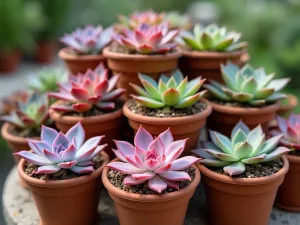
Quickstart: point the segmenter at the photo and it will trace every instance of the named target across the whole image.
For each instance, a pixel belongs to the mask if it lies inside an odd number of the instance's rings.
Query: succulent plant
[[[28,144],[33,152],[26,151],[22,151],[14,154],[24,158],[28,162],[38,166],[33,172],[33,174],[53,174],[63,169],[67,169],[79,174],[89,173],[94,171],[93,163],[92,159],[97,156],[106,146],[106,144],[98,146],[103,136],[99,136],[93,137],[84,142],[85,138],[85,132],[80,122],[79,122],[71,128],[66,134],[64,134],[53,129],[45,126],[42,127],[41,137],[41,141],[33,140],[28,140]]]
[[[173,73],[171,77],[168,77],[162,74],[160,78],[158,83],[150,77],[146,75],[139,74],[139,78],[144,88],[142,88],[135,84],[130,84],[131,86],[140,96],[132,95],[132,96],[136,101],[145,106],[151,108],[161,108],[165,107],[182,108],[186,108],[191,106],[204,96],[207,91],[206,90],[198,92],[205,80],[200,77],[194,79],[188,82],[187,77],[183,79],[182,73],[178,70]]]
[[[187,15],[183,15],[176,11],[166,12],[164,19],[169,22],[171,28],[179,28],[185,30],[189,30],[192,26],[192,22],[189,16]]]
[[[127,48],[131,53],[150,54],[164,54],[169,52],[173,50],[177,46],[176,43],[172,43],[172,42],[179,32],[179,30],[173,30],[169,31],[169,26],[167,22],[165,22],[158,25],[152,26],[148,25],[144,23],[140,24],[135,30],[125,29],[123,32],[123,34],[117,35],[114,38],[117,43],[121,46]]]
[[[278,93],[290,80],[289,78],[277,79],[273,80],[274,74],[267,75],[263,68],[255,69],[248,64],[240,69],[236,65],[229,62],[227,65],[221,65],[221,69],[222,75],[225,85],[219,83],[211,80],[211,84],[204,85],[215,98],[222,101],[233,101],[237,102],[244,103],[254,106],[261,106],[272,103],[287,97],[285,94]]]
[[[115,154],[121,162],[111,162],[106,166],[112,169],[128,175],[123,181],[125,185],[137,185],[148,182],[148,187],[152,190],[159,193],[163,192],[168,187],[175,189],[179,189],[179,181],[191,180],[189,174],[181,170],[186,169],[199,160],[199,159],[193,156],[188,156],[177,159],[181,154],[185,147],[187,139],[183,140],[174,141],[170,129],[168,129],[164,132],[160,134],[157,138],[153,139],[152,135],[141,126],[137,132],[134,139],[134,146],[128,142],[120,141],[115,141],[118,150],[113,150]]]
[[[58,91],[59,86],[57,85],[60,83],[66,82],[67,78],[66,73],[63,72],[59,70],[50,68],[52,69],[45,69],[40,72],[37,77],[35,76],[30,78],[29,84],[29,88],[40,93],[46,93],[56,91]]]
[[[212,142],[206,141],[202,142],[203,147],[192,151],[201,158],[200,163],[210,167],[223,167],[223,171],[230,176],[238,175],[244,173],[246,169],[246,164],[254,164],[272,161],[278,158],[292,150],[285,147],[276,147],[283,135],[280,134],[267,140],[260,125],[255,128],[256,129],[250,130],[241,120],[233,129],[231,135],[231,139],[215,131],[209,131]]]
[[[29,96],[29,95],[28,91],[26,91],[20,90],[22,91],[18,91],[14,92],[9,96],[4,97],[0,99],[0,115],[9,114],[13,111],[17,109],[17,102],[25,102],[28,100]]]
[[[283,135],[282,139],[280,141],[281,144],[294,150],[300,150],[300,115],[298,114],[291,114],[286,120],[285,118],[278,116],[276,118],[279,130],[274,130],[270,131],[270,134],[274,136],[282,133]]]
[[[220,27],[214,24],[212,24],[206,27],[201,26],[200,24],[194,25],[193,33],[186,31],[181,33],[181,39],[180,44],[187,48],[198,51],[210,51],[227,52],[239,50],[243,49],[248,46],[246,42],[239,42],[240,38],[241,38],[241,34],[234,31],[227,31],[226,27]]]
[[[67,112],[73,111],[80,112],[87,112],[94,106],[100,109],[107,110],[111,110],[115,108],[115,101],[127,90],[123,89],[114,89],[117,82],[119,78],[119,75],[115,75],[108,80],[108,70],[101,64],[94,70],[89,69],[85,74],[79,74],[75,76],[69,76],[69,82],[60,85],[60,92],[50,92],[48,96],[63,100],[65,102],[70,104],[56,105],[52,105],[51,108],[58,111]]]
[[[45,122],[48,117],[48,99],[46,95],[40,95],[36,93],[33,93],[25,102],[21,101],[18,101],[16,110],[12,111],[9,115],[6,115],[0,116],[0,120],[10,123],[21,129],[28,130],[38,128]]]
[[[112,27],[109,27],[105,29],[104,30],[102,26],[93,27],[95,26],[89,25],[82,29],[78,28],[73,33],[69,34],[66,34],[59,40],[63,43],[70,47],[78,54],[91,55],[95,55],[101,53],[103,48],[107,46],[111,41],[114,33]]]

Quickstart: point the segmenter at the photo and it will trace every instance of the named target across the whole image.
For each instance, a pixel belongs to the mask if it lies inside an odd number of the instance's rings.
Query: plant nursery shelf
[[[39,217],[30,193],[19,186],[19,179],[16,167],[10,172],[6,180],[3,195],[3,203],[4,215],[8,225],[39,225]],[[191,200],[190,203],[186,219],[184,225],[207,225],[205,216],[206,212],[205,199],[203,188],[200,186]],[[112,200],[111,200],[106,191],[103,191],[101,195],[101,202],[99,206],[99,211],[100,215],[98,224],[105,225],[117,225],[119,224],[116,216]],[[300,213],[288,213],[274,208],[270,220],[269,225],[300,225]]]

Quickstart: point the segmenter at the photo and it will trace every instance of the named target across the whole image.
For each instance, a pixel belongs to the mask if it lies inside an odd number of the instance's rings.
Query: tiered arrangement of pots
[[[276,205],[286,210],[299,211],[300,199],[296,197],[300,185],[297,177],[300,170],[297,149],[300,149],[300,116],[291,115],[289,119],[277,118],[279,130],[268,131],[269,123],[274,120],[283,99],[288,96],[279,92],[288,83],[289,79],[275,79],[273,74],[267,74],[263,68],[255,69],[242,59],[247,52],[245,43],[239,42],[240,34],[215,25],[204,26],[193,25],[193,35],[182,29],[191,27],[169,22],[166,15],[148,11],[133,14],[129,17],[122,17],[120,24],[107,28],[87,26],[61,38],[69,47],[61,50],[58,55],[65,61],[70,73],[67,79],[55,73],[44,73],[30,85],[34,92],[27,101],[19,101],[11,114],[0,117],[6,122],[2,128],[2,135],[12,147],[15,157],[22,157],[18,165],[19,174],[27,188],[31,191],[43,224],[52,225],[93,225],[97,219],[97,210],[102,182],[115,204],[120,225],[153,225],[183,225],[189,202],[202,178],[205,190],[211,225],[266,225],[278,190]],[[207,140],[199,141],[200,131],[206,125],[209,136]],[[129,128],[135,133],[134,138],[128,142],[122,138]],[[131,127],[126,128],[127,121]]]

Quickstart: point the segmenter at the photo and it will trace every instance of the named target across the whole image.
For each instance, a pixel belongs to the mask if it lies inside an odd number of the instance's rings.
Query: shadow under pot
[[[231,52],[206,52],[192,51],[182,50],[182,57],[179,61],[179,68],[185,76],[188,76],[190,80],[200,76],[209,80],[214,80],[224,84],[222,77],[220,67],[221,64],[225,64],[229,61],[241,67],[245,65],[249,60],[250,58],[246,50],[237,51]]]
[[[170,193],[160,194],[155,194],[147,195],[131,193],[120,189],[111,184],[108,178],[109,168],[104,168],[102,176],[102,180],[104,185],[108,191],[110,196],[113,200],[117,213],[120,225],[151,225],[155,224],[172,225],[183,225],[189,201],[194,194],[196,188],[200,182],[200,174],[198,169],[194,166],[195,170],[195,178],[187,187]]]
[[[122,109],[120,108],[114,111],[99,115],[93,116],[89,116],[85,117],[81,116],[65,115],[52,109],[49,110],[50,118],[54,121],[56,126],[61,132],[66,133],[69,129],[80,121],[85,131],[85,138],[86,140],[92,137],[105,135],[103,143],[107,143],[109,145],[105,149],[105,151],[110,157],[115,158],[114,154],[111,149],[114,145],[113,140],[120,140],[122,131],[123,123],[123,118]],[[54,103],[54,105],[58,104],[62,104],[62,101],[58,101]]]
[[[267,177],[251,178],[234,178],[217,173],[200,164],[197,165],[201,173],[205,191],[210,221],[210,225],[264,225],[268,224],[269,219],[278,188],[281,185],[288,170],[289,166],[288,160],[284,157],[282,157],[283,163],[283,167],[276,173]]]
[[[210,101],[211,106],[212,104],[213,111],[211,115],[209,116],[207,126],[208,130],[213,130],[221,133],[227,136],[230,136],[232,130],[237,123],[241,120],[252,130],[260,124],[264,132],[264,133],[268,133],[268,128],[269,124],[275,117],[280,104],[276,103],[271,105],[260,107],[246,107],[244,108],[218,104]]]
[[[181,56],[181,52],[177,50],[174,52],[161,55],[149,55],[133,54],[129,54],[119,53],[111,51],[109,47],[103,49],[103,54],[107,60],[108,68],[112,70],[114,74],[119,74],[121,75],[118,81],[117,87],[127,89],[126,98],[128,98],[131,94],[135,94],[135,92],[130,85],[130,83],[141,85],[140,81],[138,77],[138,73],[146,74],[155,80],[158,80],[159,76],[162,74],[170,75],[177,67],[179,57]]]
[[[196,114],[192,115],[177,117],[170,117],[164,118],[147,116],[135,113],[129,108],[129,104],[135,100],[128,100],[123,107],[123,111],[124,115],[128,118],[129,124],[136,133],[139,128],[141,124],[144,128],[154,136],[157,136],[161,133],[170,128],[170,129],[175,140],[182,140],[188,138],[187,145],[186,143],[185,149],[182,155],[189,155],[189,151],[195,149],[198,143],[201,129],[205,126],[208,116],[212,113],[212,108],[207,100],[201,100],[199,101],[205,104],[205,108],[200,112]]]
[[[300,178],[299,180],[300,174],[300,156],[296,155],[288,154],[286,156],[289,162],[289,170],[282,185],[280,187],[278,191],[275,203],[275,206],[279,208],[287,211],[296,212],[300,212]]]
[[[58,52],[59,57],[64,61],[71,74],[85,73],[88,69],[92,69],[93,70],[101,63],[102,63],[106,64],[106,60],[102,54],[96,55],[79,55],[75,54],[73,50],[69,47],[65,47]]]
[[[34,200],[41,219],[41,225],[76,225],[74,224],[83,225],[94,225],[97,219],[98,215],[97,211],[102,183],[101,182],[101,174],[105,165],[107,165],[109,160],[107,155],[102,152],[100,157],[104,160],[102,166],[89,174],[75,178],[66,180],[42,180],[31,177],[24,172],[25,166],[25,160],[22,158],[18,166],[18,172],[20,176],[27,185],[32,194]]]

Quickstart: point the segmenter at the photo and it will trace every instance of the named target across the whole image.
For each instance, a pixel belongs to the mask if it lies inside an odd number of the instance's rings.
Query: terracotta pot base
[[[275,207],[276,207],[283,210],[291,212],[300,212],[300,207],[292,207],[286,206],[276,203],[275,202]]]
[[[21,59],[21,52],[18,50],[13,50],[13,51],[5,53],[4,52],[0,52],[0,71],[7,72],[12,72],[16,70],[19,66]]]
[[[48,63],[52,62],[55,53],[57,49],[57,45],[55,41],[41,41],[37,43],[36,52],[35,59],[36,57],[37,62],[42,63]]]

